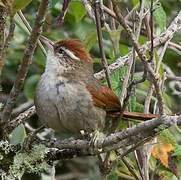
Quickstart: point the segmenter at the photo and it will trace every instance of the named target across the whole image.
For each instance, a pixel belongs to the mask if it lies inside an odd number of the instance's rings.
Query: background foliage
[[[51,26],[58,15],[62,6],[63,0],[51,0],[43,29],[43,35],[54,41],[70,38],[79,38],[85,45],[94,60],[94,65],[95,73],[102,69],[98,44],[97,37],[96,27],[93,21],[87,16],[86,11],[80,1],[71,1],[65,20],[61,27]],[[15,19],[16,25],[13,38],[9,47],[0,81],[2,87],[2,91],[0,95],[0,101],[4,104],[16,77],[17,71],[23,56],[29,33],[21,20],[17,14],[15,14]],[[83,159],[79,158],[64,162],[57,162],[56,170],[57,178],[64,179],[99,179],[99,175],[95,158],[87,157]],[[22,93],[19,96],[17,107],[26,102],[32,102],[36,86],[45,67],[45,57],[39,48],[37,46],[24,86]],[[128,38],[123,29],[118,31],[110,32],[103,27],[104,48],[108,62],[111,63],[115,60],[117,56],[124,56],[129,52],[132,46],[131,43],[126,39]],[[166,29],[180,9],[181,3],[179,0],[161,0],[155,5],[154,18],[154,33],[157,35]],[[179,113],[181,104],[181,91],[180,87],[174,86],[172,81],[168,79],[166,83],[164,96],[165,100],[165,111],[168,113]],[[21,9],[31,26],[33,25],[38,6],[40,1],[39,0],[33,1],[24,1],[14,0],[14,5],[13,12],[15,13]],[[176,51],[170,48],[166,52],[163,63],[169,67],[177,76],[181,76],[181,51]],[[133,111],[143,112],[143,103],[148,87],[148,81],[146,81],[140,86],[136,88],[136,97],[131,97],[130,102],[129,109]],[[118,179],[119,176],[122,179],[131,179],[132,175],[125,166],[122,161],[119,161],[109,177],[110,180]],[[122,85],[120,79],[124,77],[127,70],[126,66],[112,75],[111,77],[113,88],[119,97]],[[174,140],[170,140],[166,143],[174,145],[169,149],[173,150],[177,149],[174,154],[176,157],[181,155],[180,140],[179,133],[175,133],[175,136],[179,135],[176,140],[170,132],[169,130],[165,134],[160,135],[160,142],[163,136],[173,137]],[[163,164],[169,162],[161,162],[157,176],[164,176],[164,179],[175,179],[174,172],[167,165]],[[122,10],[122,14],[126,15],[128,10],[130,10],[138,5],[138,0],[120,0],[120,6]],[[150,174],[154,171],[159,162],[155,159],[159,159],[157,149],[155,149],[156,156],[151,157],[150,164]],[[120,41],[119,46],[120,53],[115,57],[111,41]],[[136,71],[137,73],[134,78],[137,79],[141,78],[140,73],[143,69],[138,59],[136,66]],[[28,122],[35,128],[40,125],[39,119],[35,116]],[[179,44],[181,41],[181,35],[179,32],[173,39],[172,41]],[[148,39],[142,35],[139,39],[140,44],[144,44]],[[137,170],[136,163],[132,154],[128,157]],[[20,138],[25,135],[24,129],[20,130],[16,129],[17,131],[16,135],[21,133]],[[48,178],[49,174],[41,174],[42,179]],[[152,100],[152,113],[155,100],[156,99],[153,95]],[[25,174],[23,179],[33,179],[27,174]],[[127,124],[123,122],[120,128],[125,128]],[[40,175],[33,175],[36,179],[40,179]],[[163,68],[160,68],[160,75],[164,72]],[[112,154],[111,158],[115,159],[116,155]],[[181,174],[181,167],[180,165],[178,173]],[[16,143],[15,140],[11,139],[12,143]],[[147,6],[149,6],[149,1],[147,1]],[[181,163],[179,159],[178,163]]]

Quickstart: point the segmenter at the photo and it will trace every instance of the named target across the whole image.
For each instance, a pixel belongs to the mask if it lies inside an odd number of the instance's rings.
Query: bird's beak
[[[48,49],[52,52],[54,52],[54,48],[53,45],[54,43],[50,40],[43,36],[39,36],[41,37],[39,39],[47,45]]]

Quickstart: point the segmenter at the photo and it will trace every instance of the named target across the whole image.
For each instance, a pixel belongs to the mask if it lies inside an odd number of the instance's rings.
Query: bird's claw
[[[105,135],[105,134],[97,130],[94,131],[94,132],[90,134],[91,140],[90,139],[90,144],[89,145],[94,148],[97,148],[98,144],[98,141],[106,136]],[[103,149],[99,149],[97,150],[101,152],[102,150]]]

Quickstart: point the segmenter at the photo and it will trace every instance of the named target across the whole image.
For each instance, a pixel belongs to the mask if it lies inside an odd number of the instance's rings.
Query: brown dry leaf
[[[159,159],[162,164],[166,167],[169,168],[169,152],[173,151],[172,152],[176,149],[175,148],[172,144],[164,143],[159,143],[157,144],[153,147],[152,154],[155,158]]]

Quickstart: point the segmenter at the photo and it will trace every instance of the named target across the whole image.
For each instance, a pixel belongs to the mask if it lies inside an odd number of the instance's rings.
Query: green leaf
[[[139,2],[139,0],[133,0],[133,5],[136,6]]]
[[[121,28],[118,30],[106,31],[109,33],[110,37],[113,42],[118,40],[119,41],[120,40],[120,36],[121,32],[123,29]]]
[[[97,31],[95,30],[91,32],[88,32],[84,41],[83,41],[85,46],[88,51],[89,52],[92,47],[96,44],[97,40]]]
[[[129,67],[125,66],[121,68],[120,73],[120,78],[124,78],[126,74],[128,68]]]
[[[22,143],[24,140],[26,136],[26,133],[25,128],[23,124],[20,124],[19,126],[15,128],[9,136],[10,144],[14,144],[15,146],[15,144]]]
[[[157,160],[152,156],[151,155],[149,162],[149,167],[153,172],[155,169],[157,164]]]
[[[128,48],[129,47],[121,44],[120,47],[121,56],[123,56],[127,55],[130,51],[130,49]]]
[[[170,96],[168,96],[164,91],[163,96],[163,97],[169,107],[171,107],[172,106]]]
[[[138,41],[140,45],[142,45],[147,42],[148,38],[147,40],[147,37],[141,35],[140,34],[139,39]]]
[[[154,13],[153,12],[155,23],[156,21],[160,29],[160,33],[164,31],[166,28],[166,14],[160,2],[158,2],[154,7],[155,10]]]
[[[169,129],[169,130],[174,137],[177,143],[177,144],[181,144],[181,130],[179,126],[175,125],[173,127],[172,125]]]
[[[20,10],[26,7],[32,0],[14,0],[13,3],[13,14],[14,14]]]
[[[115,172],[114,174],[110,174],[108,177],[108,180],[118,180],[118,176]]]
[[[144,111],[144,105],[137,102],[136,101],[136,105],[135,112],[138,112],[143,113]]]
[[[131,112],[134,112],[136,107],[136,96],[130,96],[129,103],[129,108]]]
[[[166,129],[162,131],[158,137],[159,140],[160,138],[161,142],[171,144],[174,146],[176,146],[176,140],[174,136],[169,130],[170,129]]]
[[[86,11],[81,3],[77,1],[72,1],[70,5],[71,11],[68,12],[73,16],[74,16],[76,22],[78,22],[86,15]]]
[[[138,80],[142,79],[142,76],[138,76],[140,75],[136,76],[135,74],[134,79],[136,80]]]
[[[163,68],[162,63],[159,68],[159,71],[158,71],[161,79],[163,76],[164,71]],[[157,65],[159,61],[159,57],[156,50],[154,48],[154,52],[156,63]]]
[[[175,151],[172,155],[173,156],[181,156],[181,145],[178,145]]]
[[[33,99],[34,98],[34,94],[36,87],[37,84],[40,78],[40,75],[37,74],[36,76],[36,74],[31,76],[26,80],[24,88],[24,92],[25,96],[29,99]]]
[[[115,57],[113,48],[110,48],[109,57],[109,58],[114,59]]]

